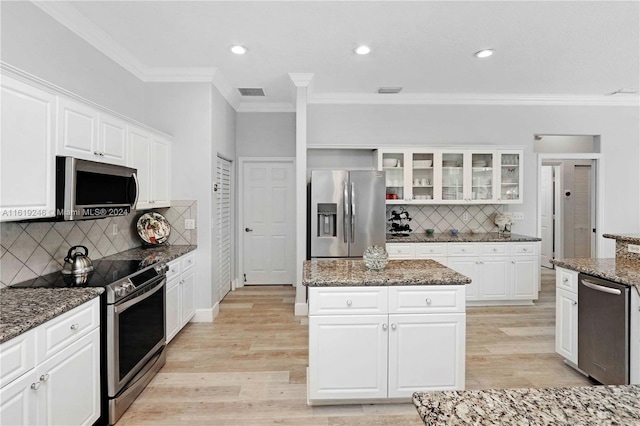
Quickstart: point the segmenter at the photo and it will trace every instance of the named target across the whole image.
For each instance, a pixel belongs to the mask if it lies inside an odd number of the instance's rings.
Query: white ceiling
[[[469,1],[288,1],[282,2],[260,1],[77,1],[73,2],[38,2],[39,6],[145,80],[193,80],[215,77],[233,87],[263,87],[267,96],[261,99],[243,98],[247,105],[293,105],[293,85],[288,73],[314,73],[312,99],[319,101],[375,101],[383,97],[401,102],[492,99],[608,99],[624,97],[637,101],[637,95],[604,95],[619,89],[637,89],[640,85],[640,1],[582,1]],[[400,86],[404,88],[400,95],[376,95],[380,86]],[[497,54],[481,61],[473,56],[474,51],[493,47]],[[352,50],[359,44],[371,45],[372,54],[358,57]],[[243,44],[250,52],[242,57],[228,51],[232,44]],[[227,96],[236,97],[230,87]]]

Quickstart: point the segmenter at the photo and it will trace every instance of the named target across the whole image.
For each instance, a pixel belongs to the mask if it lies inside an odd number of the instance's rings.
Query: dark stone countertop
[[[513,426],[546,425],[562,426],[589,425],[640,425],[640,385],[628,385],[626,386],[592,386],[561,388],[519,389],[502,389],[426,392],[417,392],[413,394],[413,402],[425,425],[509,425]]]
[[[104,293],[104,288],[18,288],[8,287],[0,290],[0,343],[7,341],[40,325]]]
[[[511,234],[508,236],[504,236],[497,233],[460,233],[453,237],[450,233],[436,233],[432,235],[428,235],[425,233],[412,233],[405,237],[396,236],[392,234],[387,234],[386,239],[386,243],[433,243],[438,242],[442,243],[447,242],[530,242],[541,241],[540,238],[516,234]]]
[[[462,285],[471,283],[471,279],[450,269],[435,261],[426,259],[414,260],[390,260],[385,269],[378,271],[372,271],[367,268],[362,259],[315,259],[305,261],[303,267],[303,285],[311,287],[350,286],[378,286],[423,285]]]
[[[640,234],[603,234],[602,236],[605,238],[614,239],[617,241],[625,242],[633,244],[640,244]]]
[[[550,261],[557,266],[611,281],[636,287],[640,294],[640,261],[628,259],[615,258],[575,258],[571,259],[555,259]]]
[[[159,246],[144,246],[135,248],[105,257],[104,260],[139,260],[146,264],[151,264],[159,262],[168,262],[197,249],[197,245],[163,245]]]

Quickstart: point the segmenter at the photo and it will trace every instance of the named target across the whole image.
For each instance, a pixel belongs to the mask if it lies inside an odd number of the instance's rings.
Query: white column
[[[307,196],[307,184],[306,180],[307,158],[307,98],[309,87],[314,75],[307,73],[290,73],[289,75],[296,87],[296,277],[295,284],[296,288],[295,311],[295,316],[306,316],[308,312],[306,289],[302,284],[302,273],[303,263],[306,258]]]

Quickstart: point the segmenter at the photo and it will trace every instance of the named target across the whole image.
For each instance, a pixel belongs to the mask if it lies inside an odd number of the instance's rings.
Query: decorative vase
[[[499,235],[506,237],[509,237],[511,234],[511,224],[506,224],[502,226],[500,226],[498,231]]]
[[[384,269],[388,263],[388,254],[384,247],[379,246],[375,245],[367,248],[363,255],[363,260],[367,268],[371,270],[378,271]]]

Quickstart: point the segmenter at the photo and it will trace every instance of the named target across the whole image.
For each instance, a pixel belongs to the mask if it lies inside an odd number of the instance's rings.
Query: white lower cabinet
[[[0,425],[91,425],[100,417],[100,350],[99,299],[96,298],[26,333],[0,345],[0,358],[3,364],[0,380]],[[15,372],[19,372],[27,371],[14,378]],[[91,321],[83,321],[88,315]]]
[[[464,389],[465,325],[464,296],[465,286],[342,287],[309,288],[309,359],[308,396],[310,404],[334,403],[363,400],[409,399],[413,392],[421,390],[449,390]]]
[[[167,273],[166,298],[166,342],[169,343],[175,336],[193,317],[195,313],[195,252],[191,252],[172,261],[168,265],[169,269]]]
[[[468,242],[450,242],[446,243],[387,243],[387,249],[390,259],[412,259],[427,258],[435,260],[472,279],[472,283],[466,286],[466,300],[475,304],[491,303],[495,302],[503,304],[514,303],[524,303],[538,299],[539,275],[539,242],[488,243]]]
[[[555,332],[556,336],[555,345],[556,352],[572,363],[577,365],[578,359],[578,298],[577,294],[578,280],[578,272],[556,267],[556,328]]]

